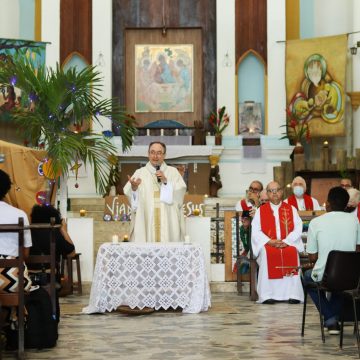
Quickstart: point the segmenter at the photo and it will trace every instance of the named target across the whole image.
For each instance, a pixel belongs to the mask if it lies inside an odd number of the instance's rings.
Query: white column
[[[235,126],[237,119],[235,118],[236,112],[236,107],[237,99],[235,99],[235,0],[227,0],[225,1],[216,1],[217,27],[216,25],[217,37],[217,107],[226,106],[227,113],[230,115],[230,122],[228,127],[224,131],[224,135],[235,135]],[[226,53],[228,53],[231,62],[231,66],[225,66],[223,64]]]
[[[54,68],[59,61],[60,57],[60,0],[54,0],[50,1],[42,1],[42,14],[41,18],[42,34],[42,41],[51,43],[46,45],[46,66]]]
[[[103,79],[103,98],[112,98],[112,20],[112,1],[96,0],[92,0],[92,7],[93,14],[92,19],[92,54],[93,64],[97,66],[97,70],[102,72]],[[93,126],[94,131],[98,131],[101,132],[105,130],[111,130],[111,121],[103,116],[101,120],[101,125],[94,123]],[[97,61],[101,53],[103,55],[104,65],[102,66],[98,66]]]
[[[272,0],[267,0],[267,26],[268,80],[268,87],[267,91],[268,95],[268,135],[280,135],[284,129],[279,127],[285,123],[286,119],[285,109],[286,105],[285,76],[285,46],[286,32],[285,9],[285,0],[278,0],[275,7]],[[276,41],[285,41],[280,43]]]
[[[19,31],[20,27],[19,22],[20,17],[19,0],[1,0],[0,23],[0,38],[19,39]]]
[[[352,91],[360,92],[360,48],[359,48],[356,56],[352,56],[353,65],[352,66],[353,70],[352,79],[353,83],[353,87]],[[358,109],[353,111],[353,136],[354,148],[360,148],[360,106]],[[353,31],[360,31],[360,1],[354,1],[353,8]],[[349,45],[350,47],[357,43],[357,41],[360,41],[360,33],[357,33],[349,36]]]

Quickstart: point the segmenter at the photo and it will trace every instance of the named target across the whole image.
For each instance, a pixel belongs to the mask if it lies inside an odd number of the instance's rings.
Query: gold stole
[[[154,210],[153,225],[155,242],[161,242],[161,222],[160,195],[160,191],[159,184],[157,181],[157,177],[155,181],[153,184],[153,192]]]

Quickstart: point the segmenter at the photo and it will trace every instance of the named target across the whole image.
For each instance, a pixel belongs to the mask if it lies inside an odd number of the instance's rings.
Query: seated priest
[[[345,212],[352,213],[357,220],[360,221],[360,191],[354,188],[348,188],[347,191],[349,195],[349,199],[346,209],[345,207]]]
[[[302,177],[298,176],[293,179],[291,186],[294,194],[290,196],[284,201],[293,206],[299,211],[312,210],[310,211],[318,210],[322,210],[317,200],[309,195],[306,194],[306,182]]]
[[[251,241],[253,253],[256,258],[259,266],[259,270],[257,290],[259,298],[258,303],[273,304],[277,301],[287,301],[292,304],[296,304],[303,301],[304,296],[300,276],[298,271],[299,261],[299,257],[298,252],[305,250],[301,239],[302,227],[302,222],[295,208],[282,200],[283,195],[283,191],[278,182],[273,181],[268,184],[266,188],[269,198],[269,202],[263,205],[257,210],[252,222],[252,236]]]
[[[263,189],[263,185],[260,181],[256,180],[255,180],[251,182],[251,183],[248,190],[247,191],[246,198],[242,199],[236,203],[235,208],[236,211],[250,211],[250,215],[252,218],[255,214],[256,208],[260,206],[260,201],[259,197],[261,192]]]
[[[177,242],[184,241],[184,217],[182,208],[183,204],[183,200],[186,190],[186,185],[179,171],[174,167],[168,166],[164,161],[166,153],[166,145],[160,142],[153,142],[149,144],[148,153],[149,161],[145,166],[135,171],[133,175],[128,177],[128,181],[124,188],[124,193],[128,198],[132,208],[130,235],[130,240],[138,242]]]
[[[342,178],[340,182],[340,186],[346,190],[347,190],[353,187],[352,182],[353,181],[349,178]]]

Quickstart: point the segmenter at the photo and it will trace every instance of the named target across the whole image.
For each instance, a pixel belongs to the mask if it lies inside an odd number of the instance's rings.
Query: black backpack
[[[47,291],[40,287],[40,288],[30,293],[26,298],[25,304],[28,314],[25,329],[25,348],[37,348],[35,349],[50,348],[55,347],[58,336],[58,324],[52,313],[51,299]]]

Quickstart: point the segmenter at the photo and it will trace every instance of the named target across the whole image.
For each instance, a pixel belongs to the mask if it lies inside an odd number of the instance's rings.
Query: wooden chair
[[[64,277],[65,271],[65,263],[66,265],[68,278],[66,283],[64,292],[66,294],[73,294],[74,290],[76,290],[78,294],[78,295],[82,295],[82,282],[81,278],[80,257],[81,253],[75,253],[75,255],[69,255],[65,257],[62,257],[61,262],[61,276]],[[76,270],[77,280],[78,281],[74,282],[73,275],[73,261],[75,261],[76,265]]]
[[[18,359],[24,359],[24,307],[25,303],[24,282],[24,231],[34,229],[51,229],[50,236],[50,255],[43,255],[30,257],[30,262],[41,263],[49,262],[51,266],[51,270],[49,292],[51,297],[53,314],[55,316],[56,312],[55,275],[55,229],[60,227],[60,225],[56,225],[54,217],[51,220],[51,224],[36,224],[25,227],[23,218],[19,218],[18,224],[4,224],[0,225],[0,232],[17,232],[19,235],[18,239],[19,243],[19,256],[15,259],[0,259],[0,268],[5,268],[16,267],[19,269],[18,276],[18,291],[14,293],[10,293],[0,292],[0,305],[9,307],[14,306],[18,307]]]

